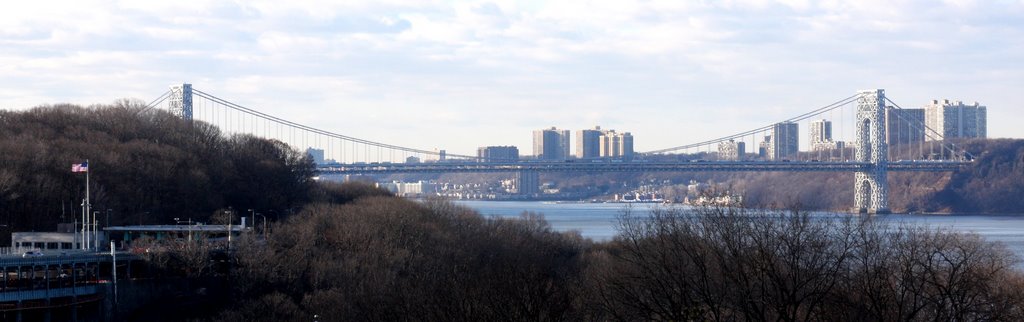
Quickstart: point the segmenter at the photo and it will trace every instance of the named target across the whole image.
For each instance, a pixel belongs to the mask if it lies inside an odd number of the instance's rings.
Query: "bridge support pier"
[[[859,171],[855,173],[854,190],[854,205],[853,212],[861,213],[885,214],[890,212],[888,205],[887,160],[888,148],[885,138],[885,95],[883,89],[859,91],[860,97],[857,102],[857,115],[855,151],[855,160],[859,162],[867,162],[872,164],[871,168],[866,171]]]

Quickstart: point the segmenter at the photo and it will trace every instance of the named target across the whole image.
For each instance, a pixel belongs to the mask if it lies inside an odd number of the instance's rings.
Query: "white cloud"
[[[1024,87],[1024,27],[1024,3],[961,1],[807,1],[803,0],[667,1],[443,2],[425,1],[350,2],[269,0],[238,2],[205,1],[13,3],[0,13],[0,109],[58,102],[102,103],[121,96],[155,97],[172,82],[191,81],[196,87],[271,113],[309,122],[347,134],[372,138],[396,138],[395,144],[429,148],[443,141],[449,150],[464,152],[483,144],[516,144],[527,150],[531,129],[544,126],[587,127],[600,123],[636,134],[638,151],[672,146],[778,120],[834,100],[862,88],[882,87],[906,106],[940,96],[953,96],[990,105],[992,136],[1022,136],[1013,127],[1024,119],[1010,112],[1018,101],[1014,89]]]

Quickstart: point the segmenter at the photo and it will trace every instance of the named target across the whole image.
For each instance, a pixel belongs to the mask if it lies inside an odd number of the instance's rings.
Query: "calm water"
[[[657,204],[634,204],[630,205],[609,203],[567,203],[524,201],[457,201],[455,202],[475,209],[484,215],[508,217],[518,217],[523,211],[530,211],[542,214],[555,230],[561,231],[578,230],[583,236],[597,240],[608,240],[615,236],[617,216],[627,207],[631,207],[632,211],[639,215],[649,214],[652,208],[664,206]],[[1024,258],[1024,214],[1010,215],[917,215],[894,214],[877,216],[881,219],[894,223],[904,223],[977,233],[988,240],[1002,242],[1019,255]]]

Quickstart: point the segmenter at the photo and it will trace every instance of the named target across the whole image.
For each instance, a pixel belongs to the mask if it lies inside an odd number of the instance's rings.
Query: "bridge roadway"
[[[638,161],[630,162],[596,162],[573,160],[572,161],[554,162],[525,161],[519,162],[459,162],[453,161],[417,163],[367,163],[322,165],[317,168],[321,175],[378,175],[409,173],[480,173],[533,171],[534,172],[742,172],[763,172],[776,171],[799,172],[853,172],[870,170],[874,165],[868,162],[775,161],[701,161],[655,162]],[[965,161],[894,161],[887,164],[888,171],[924,171],[929,172],[954,171],[969,163]]]

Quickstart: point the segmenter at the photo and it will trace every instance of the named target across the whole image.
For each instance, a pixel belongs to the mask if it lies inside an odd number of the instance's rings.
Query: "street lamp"
[[[228,251],[230,251],[231,247],[232,235],[232,227],[233,211],[231,207],[228,208],[230,209],[226,210],[225,209],[225,213],[228,217],[227,226],[227,240],[228,242],[227,247]]]
[[[93,242],[92,246],[95,250],[99,251],[99,241],[98,222],[97,218],[100,211],[93,211],[92,214],[92,226]]]

